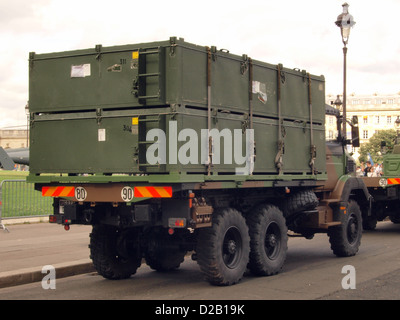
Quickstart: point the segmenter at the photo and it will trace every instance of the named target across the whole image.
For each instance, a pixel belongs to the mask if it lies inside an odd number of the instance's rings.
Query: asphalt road
[[[56,288],[44,290],[40,282],[0,289],[0,300],[39,300],[43,299],[68,300],[145,300],[160,301],[193,300],[197,301],[208,300],[356,300],[400,300],[400,226],[387,222],[381,222],[375,231],[364,232],[359,253],[355,257],[337,258],[331,251],[328,237],[324,234],[316,235],[314,239],[290,238],[287,260],[281,273],[271,277],[263,277],[245,276],[238,285],[227,287],[215,287],[204,281],[197,264],[188,257],[178,270],[167,273],[154,272],[144,264],[139,268],[137,273],[129,279],[116,281],[105,280],[94,272],[56,280]],[[354,267],[354,278],[355,289],[343,289],[341,280],[349,274],[342,272],[342,268],[347,265]]]

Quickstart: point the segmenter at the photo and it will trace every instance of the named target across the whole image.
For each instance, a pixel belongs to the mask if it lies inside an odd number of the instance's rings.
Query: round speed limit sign
[[[134,196],[134,192],[132,188],[128,186],[126,186],[122,188],[121,193],[121,197],[123,201],[128,202],[132,201],[132,200]]]
[[[79,201],[84,201],[86,199],[87,195],[87,190],[82,187],[76,187],[75,190],[75,198]]]

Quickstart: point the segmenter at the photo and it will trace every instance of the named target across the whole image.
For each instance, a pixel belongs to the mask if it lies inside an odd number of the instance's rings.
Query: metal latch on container
[[[247,55],[245,54],[243,54],[242,57],[243,61],[240,64],[240,73],[243,75],[248,70],[249,66],[249,59]]]
[[[101,58],[101,54],[102,46],[103,45],[99,44],[95,46],[95,50],[97,54],[95,58],[96,60],[100,60]]]
[[[170,54],[172,57],[175,53],[176,45],[177,47],[176,42],[177,38],[175,37],[170,37]]]
[[[102,110],[99,108],[97,108],[96,111],[96,118],[97,124],[100,124],[102,119]]]

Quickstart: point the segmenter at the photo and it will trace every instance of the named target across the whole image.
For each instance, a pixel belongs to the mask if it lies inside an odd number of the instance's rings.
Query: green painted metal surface
[[[255,153],[254,171],[243,179],[254,180],[271,180],[294,179],[317,180],[326,179],[325,130],[325,88],[324,77],[311,75],[306,72],[254,60],[210,47],[197,46],[176,38],[166,41],[111,47],[96,46],[92,49],[46,54],[30,53],[29,104],[31,117],[30,156],[30,182],[41,181],[47,178],[41,174],[70,174],[58,178],[71,181],[75,175],[88,174],[85,179],[92,182],[110,181],[110,176],[131,181],[202,181],[243,180],[235,170],[245,165],[236,161],[234,143],[240,137],[241,155],[246,153],[246,130],[254,129]],[[165,133],[165,140],[161,140],[157,151],[151,154],[166,159],[155,164],[149,163],[149,148],[155,148],[156,138],[149,139],[149,134],[158,128]],[[204,149],[204,132],[213,129],[220,134],[213,142],[213,150]],[[214,158],[211,166],[204,160],[210,151]],[[221,156],[218,163],[215,156],[217,146]],[[281,170],[276,166],[280,155],[282,166]],[[143,178],[143,174],[154,178]]]
[[[383,176],[389,178],[399,178],[400,176],[400,154],[388,154],[384,156],[383,163]]]

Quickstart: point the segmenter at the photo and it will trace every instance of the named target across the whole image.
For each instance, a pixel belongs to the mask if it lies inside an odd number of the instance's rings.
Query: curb
[[[0,272],[0,289],[10,287],[42,281],[46,274],[47,273],[42,273],[42,267],[34,267],[32,268],[26,268],[15,271]],[[94,267],[91,259],[83,259],[72,262],[69,262],[54,264],[55,272],[56,279],[59,279],[80,274],[95,272],[98,273]],[[184,257],[189,257],[193,252],[189,251]],[[145,260],[143,259],[141,264],[145,264]]]
[[[42,273],[42,267],[35,267],[31,268],[21,269],[17,271],[1,272],[0,275],[0,288],[4,288],[9,287],[16,286],[29,283],[42,281],[42,280],[46,273]],[[89,259],[84,259],[73,262],[75,263],[71,265],[71,262],[56,264],[52,265],[54,266],[56,275],[56,279],[63,278],[75,275],[86,273],[94,272],[96,271],[91,260]]]

